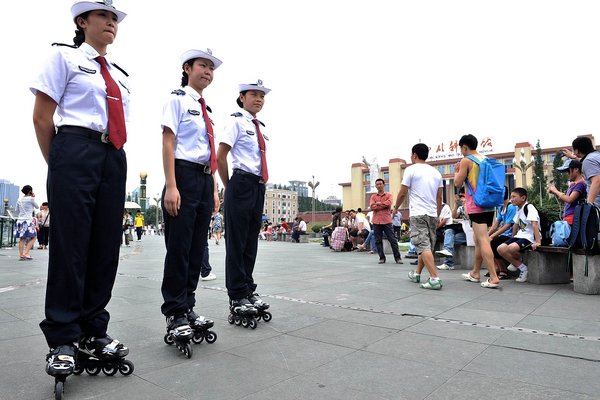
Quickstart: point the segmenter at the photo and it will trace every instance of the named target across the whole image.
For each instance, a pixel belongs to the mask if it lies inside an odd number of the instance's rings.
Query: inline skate
[[[217,339],[217,334],[213,331],[209,330],[214,326],[214,321],[207,319],[203,316],[200,316],[192,310],[190,310],[187,315],[188,320],[189,324],[192,329],[194,333],[192,339],[193,342],[197,344],[201,343],[204,339],[208,343],[214,343]]]
[[[247,298],[241,298],[243,299],[234,300],[230,299],[229,302],[230,313],[228,317],[228,321],[230,324],[241,325],[245,328],[255,329],[257,325],[257,321],[255,318],[258,312],[257,310]]]
[[[75,357],[76,349],[73,344],[66,344],[68,345],[63,345],[52,348],[46,356],[46,372],[55,378],[55,384],[54,389],[55,399],[59,400],[63,398],[64,390],[64,385],[67,377],[73,373],[75,368]]]
[[[166,317],[167,327],[167,332],[164,337],[165,343],[169,345],[175,345],[188,359],[192,357],[193,350],[190,342],[194,335],[194,333],[188,322],[186,314],[179,315]]]
[[[272,314],[268,311],[265,311],[270,307],[269,303],[264,302],[260,297],[259,293],[249,293],[248,298],[249,302],[257,309],[257,313],[256,318],[259,322],[262,318],[265,322],[269,322],[272,318]]]
[[[134,370],[134,364],[130,361],[125,359],[130,350],[117,340],[112,339],[109,335],[103,338],[94,337],[82,338],[79,343],[79,347],[76,356],[76,364],[73,373],[78,376],[84,371],[93,376],[98,375],[101,371],[108,376],[113,376],[118,372],[126,376],[132,374]]]

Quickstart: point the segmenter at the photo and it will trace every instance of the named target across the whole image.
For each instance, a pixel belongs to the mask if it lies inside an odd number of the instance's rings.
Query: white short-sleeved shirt
[[[241,111],[232,115],[227,122],[224,129],[219,137],[219,142],[229,145],[231,149],[232,164],[234,169],[240,169],[261,177],[261,161],[260,150],[256,131],[256,127],[253,122],[254,117],[247,111],[242,109]],[[268,154],[267,149],[268,138],[264,133],[264,128],[261,124],[261,129],[265,142],[265,153]]]
[[[181,159],[196,163],[207,165],[210,163],[210,143],[208,138],[206,126],[199,101],[201,97],[197,91],[189,86],[185,86],[182,90],[175,90],[171,94],[163,109],[163,115],[161,125],[163,129],[167,127],[172,130],[175,135],[175,159]]]
[[[439,188],[443,187],[442,177],[439,171],[430,165],[423,163],[417,163],[410,166],[405,170],[401,184],[409,188],[409,208],[410,216],[416,216],[425,215],[437,218],[437,192]]]
[[[445,221],[444,226],[452,223],[452,212],[450,207],[448,204],[444,204],[442,208],[438,217],[439,222],[440,221]]]
[[[34,197],[29,196],[25,196],[18,199],[16,204],[16,208],[18,213],[18,220],[24,221],[27,220],[32,220],[32,216],[35,209],[39,208],[36,202]]]
[[[539,226],[539,215],[537,209],[532,204],[526,203],[520,208],[522,209],[518,209],[513,220],[514,223],[518,225],[518,231],[514,238],[521,238],[526,239],[533,243],[535,242],[535,238],[533,229],[532,225],[532,221],[537,221]],[[528,210],[527,216],[525,216],[525,206]]]
[[[106,133],[108,128],[106,84],[101,74],[100,64],[94,59],[99,55],[97,51],[87,43],[83,43],[78,49],[67,46],[54,46],[49,58],[45,63],[42,71],[35,80],[30,89],[34,95],[39,91],[44,93],[53,99],[57,104],[57,117],[56,126],[70,125],[83,127],[100,132]],[[129,118],[129,85],[125,73],[115,66],[107,55],[105,56],[109,72],[120,88],[125,117]]]
[[[371,227],[369,222],[364,214],[356,214],[355,221],[356,227],[357,229],[360,228],[360,223],[363,223],[363,229],[371,230]]]

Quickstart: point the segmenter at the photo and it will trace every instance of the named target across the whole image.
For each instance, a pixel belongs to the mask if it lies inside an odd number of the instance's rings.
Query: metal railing
[[[16,219],[10,217],[4,216],[0,216],[0,247],[14,247],[17,241],[15,237],[15,229]]]

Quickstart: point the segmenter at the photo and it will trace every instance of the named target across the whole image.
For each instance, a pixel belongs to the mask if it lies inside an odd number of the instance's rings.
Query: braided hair
[[[75,32],[75,36],[73,39],[74,44],[76,47],[80,47],[85,41],[85,33],[83,29],[77,24],[77,19],[80,17],[84,19],[87,19],[91,12],[92,11],[88,11],[86,12],[81,14],[75,18],[76,29]]]
[[[192,68],[195,61],[198,58],[194,58],[189,60],[185,61],[182,67],[183,71],[182,72],[181,87],[184,87],[188,85],[189,83],[189,77],[184,68],[187,63]]]

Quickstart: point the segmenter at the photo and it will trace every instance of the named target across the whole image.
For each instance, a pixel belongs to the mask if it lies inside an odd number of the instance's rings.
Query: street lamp
[[[528,162],[525,157],[525,151],[522,147],[520,152],[521,156],[518,163],[517,164],[517,160],[513,157],[513,166],[519,170],[520,172],[521,170],[522,178],[522,186],[525,187],[526,185],[526,176],[527,170],[533,166],[534,164],[534,160],[532,160]],[[540,202],[541,200],[541,192],[540,194]]]
[[[314,225],[315,219],[315,192],[317,187],[319,186],[320,182],[315,182],[315,178],[313,174],[312,176],[312,181],[308,181],[308,185],[312,190],[312,216],[311,221]]]
[[[146,200],[146,181],[148,174],[145,172],[141,172],[140,175],[140,191],[139,195],[140,201],[143,204],[140,204],[142,213],[145,213],[147,205]]]

